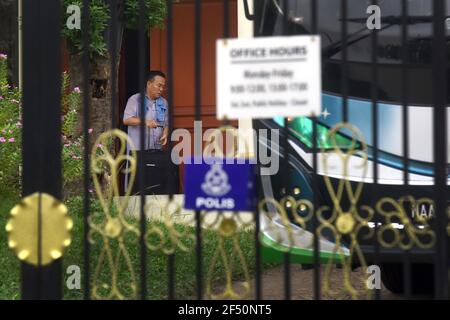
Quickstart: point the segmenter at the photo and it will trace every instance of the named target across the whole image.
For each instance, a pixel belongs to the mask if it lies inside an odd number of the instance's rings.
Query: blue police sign
[[[185,195],[185,202],[184,207],[188,209],[213,211],[217,210],[242,211],[252,211],[255,207],[256,200],[255,187],[255,166],[247,161],[244,163],[232,163],[226,159],[216,158],[205,159],[191,158],[190,164],[185,163],[185,173],[184,177]]]

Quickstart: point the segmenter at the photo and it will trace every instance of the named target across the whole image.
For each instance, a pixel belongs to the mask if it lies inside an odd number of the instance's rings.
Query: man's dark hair
[[[158,70],[152,70],[150,71],[149,72],[147,76],[147,81],[153,81],[156,76],[160,76],[161,77],[166,78],[165,72],[164,74],[162,71]]]

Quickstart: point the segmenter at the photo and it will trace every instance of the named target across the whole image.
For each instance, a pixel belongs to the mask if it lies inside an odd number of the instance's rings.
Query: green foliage
[[[0,277],[3,281],[0,281],[0,300],[9,299],[13,299],[15,300],[20,299],[20,262],[15,255],[13,251],[9,249],[8,244],[7,234],[4,230],[9,216],[9,211],[20,201],[19,195],[17,195],[5,192],[0,192],[0,230],[3,230],[0,233]]]
[[[62,129],[62,135],[66,137],[74,138],[76,129],[79,119],[78,112],[79,114],[79,108],[81,101],[80,90],[77,86],[73,91],[70,91],[70,77],[68,73],[64,71],[62,78],[61,103],[63,116]]]
[[[146,13],[145,20],[145,24],[150,28],[158,27],[162,27],[163,25],[166,14],[166,0],[145,0]],[[125,15],[126,27],[130,29],[139,29],[139,12],[140,0],[127,0],[125,4]]]
[[[0,72],[0,81],[3,85],[0,88],[0,193],[6,192],[2,188],[6,188],[10,191],[14,190],[16,194],[20,194],[20,178],[22,158],[21,150],[22,132],[21,105],[21,93],[19,89],[8,85],[6,81],[6,74]],[[62,79],[62,130],[61,134],[62,142],[62,158],[63,180],[64,185],[77,180],[82,175],[83,169],[83,150],[82,137],[77,136],[75,131],[77,125],[81,92],[77,87],[72,91],[68,91],[68,85],[67,84],[70,80],[68,74],[63,74]],[[0,71],[6,64],[6,59],[0,59]],[[67,111],[63,110],[66,105]]]
[[[78,119],[78,110],[74,109],[70,109],[64,116],[64,120],[62,126],[62,134],[67,137],[71,137],[74,132]]]
[[[20,106],[21,94],[17,88],[8,86],[6,76],[6,65],[7,61],[6,58],[0,58],[0,189],[7,188],[20,189],[19,180],[21,157],[21,129],[22,125],[21,120]]]
[[[64,299],[83,299],[84,281],[84,215],[83,197],[76,196],[65,201],[74,224],[72,232],[72,242],[63,257],[63,281]],[[188,252],[177,249],[175,253],[175,263],[174,267],[175,289],[177,299],[195,299],[196,289],[196,265],[197,261],[195,241],[185,236],[183,242],[189,248]],[[6,232],[0,232],[0,295],[0,299],[20,299],[20,262],[14,254],[8,247]],[[147,250],[147,289],[149,299],[166,299],[168,295],[168,280],[167,255],[159,251]],[[219,236],[217,230],[202,230],[203,281],[212,269],[213,288],[223,288],[226,273],[221,258],[212,266],[219,242]],[[255,239],[253,230],[240,231],[238,244],[252,278],[255,272]],[[126,247],[131,263],[139,281],[140,253],[141,255],[140,245],[136,237],[128,233],[123,243]],[[20,200],[17,195],[2,193],[0,204],[0,229],[4,230],[8,217],[8,212]],[[90,278],[92,282],[101,251],[104,246],[103,240],[97,237],[93,238],[97,241],[90,246]],[[65,284],[70,274],[66,273],[67,268],[72,265],[80,266],[82,274],[81,288],[69,290]],[[224,243],[227,256],[236,258],[233,270],[233,281],[241,281],[245,279],[238,257],[233,249],[233,243],[229,239]],[[127,268],[121,268],[117,275],[117,286],[128,295],[132,294],[130,289],[131,275]],[[92,222],[99,224],[105,220],[100,203],[97,199],[91,198],[89,209]],[[168,230],[161,222],[153,221],[147,221],[147,231],[155,225],[163,231],[164,238],[168,239]],[[175,227],[179,233],[195,235],[195,227],[176,224]],[[107,264],[101,266],[100,279],[110,282],[108,270]],[[120,248],[118,241],[109,240],[111,250],[116,255]],[[262,263],[263,270],[272,267],[271,263]],[[139,225],[138,221],[127,218],[127,222]]]
[[[90,28],[89,32],[90,42],[90,46],[89,51],[92,56],[105,56],[107,52],[107,46],[104,39],[104,35],[107,28],[111,10],[104,0],[90,0]],[[79,6],[82,12],[83,9],[82,0],[63,0],[63,19],[62,23],[63,27],[62,33],[64,38],[68,39],[69,49],[73,54],[80,53],[83,49],[82,38],[82,30],[74,29],[71,30],[66,27],[67,19],[71,16],[67,12],[68,5],[75,5]],[[162,27],[166,13],[166,9],[165,0],[145,0],[146,11],[145,12],[145,23],[148,28]],[[138,29],[139,23],[139,0],[125,0],[124,17],[119,17],[119,20],[124,19],[126,27],[132,29]]]
[[[63,147],[62,145],[62,160],[63,182],[63,189],[67,185],[80,179],[83,173],[83,137],[76,134],[76,129],[78,124],[81,99],[81,92],[78,87],[71,91],[69,90],[70,76],[66,73],[64,73],[62,79],[62,95],[61,99],[62,103],[62,114],[63,112],[61,130]],[[67,112],[63,113],[66,107]]]
[[[3,54],[0,53],[0,88],[6,85],[7,85],[7,55]]]
[[[91,55],[104,56],[107,52],[107,48],[103,36],[106,29],[109,17],[109,8],[103,0],[90,0],[90,30],[89,34],[90,40],[90,46],[89,50]],[[83,7],[83,0],[63,0],[63,21],[62,36],[68,40],[69,49],[73,55],[80,52],[83,50],[82,35],[82,29],[69,29],[66,24],[67,20],[70,16],[67,12],[67,7],[70,5],[75,5],[79,6],[82,13]]]
[[[190,249],[186,252],[179,249],[175,249],[175,263],[174,267],[175,289],[177,299],[195,299],[196,289],[196,267],[197,261],[195,240],[195,227],[175,223],[175,228],[180,234],[191,235],[191,237],[184,236],[182,242]],[[147,250],[147,285],[148,299],[167,299],[168,293],[168,262],[167,255],[160,250]],[[72,243],[64,257],[64,270],[71,265],[78,265],[84,272],[83,247],[83,202],[81,197],[74,197],[66,202],[74,222]],[[226,280],[226,273],[221,258],[212,264],[218,248],[219,236],[217,230],[202,230],[203,282],[211,269],[214,288],[222,288]],[[255,253],[254,230],[240,231],[238,243],[251,277],[255,274]],[[141,252],[138,237],[132,233],[126,233],[122,243],[125,247],[139,285],[140,256]],[[93,243],[90,248],[90,259],[91,281],[95,278],[94,271],[96,269],[100,254],[104,246],[103,239],[95,232],[96,236],[92,236]],[[132,278],[130,271],[123,263],[117,273],[117,286],[128,298],[133,295],[130,285]],[[234,257],[235,261],[233,272],[233,281],[241,281],[245,279],[242,265],[237,256],[232,242],[228,239],[224,244],[225,251],[228,257]],[[91,221],[104,226],[105,218],[98,200],[91,199],[90,208]],[[111,284],[111,271],[108,263],[103,263],[101,267],[98,280]],[[154,226],[162,231],[163,239],[169,239],[169,233],[166,226],[162,223],[154,220],[149,220],[146,227],[148,231]],[[64,299],[83,299],[83,287],[78,290],[68,290],[65,286]],[[121,246],[117,240],[109,240],[108,244],[115,258]],[[147,240],[155,246],[159,241],[150,236]],[[130,218],[126,221],[135,225],[139,224],[136,220]],[[106,294],[110,291],[100,288],[101,293]],[[263,264],[262,268],[270,268],[269,264]]]
[[[67,185],[72,182],[77,181],[82,177],[83,173],[83,141],[82,137],[78,137],[80,138],[70,140],[63,145],[62,154],[63,185],[63,189]]]

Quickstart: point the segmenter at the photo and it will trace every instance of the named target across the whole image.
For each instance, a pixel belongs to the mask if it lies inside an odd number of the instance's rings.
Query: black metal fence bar
[[[261,269],[261,252],[260,235],[260,231],[261,227],[260,225],[259,210],[257,205],[253,213],[253,218],[255,225],[254,238],[255,246],[254,251],[255,249],[255,282],[254,280],[255,288],[255,300],[262,300],[262,292]],[[256,172],[256,194],[259,200],[262,191],[260,181],[260,175],[259,177],[260,172],[259,159],[257,154],[255,154],[257,161],[255,170]],[[258,139],[255,144],[255,146],[258,146]]]
[[[83,61],[82,60],[83,84],[83,142],[84,148],[83,153],[84,169],[84,178],[83,182],[84,186],[83,191],[83,250],[84,272],[84,286],[83,291],[85,300],[89,300],[91,295],[90,284],[90,261],[89,222],[90,199],[89,195],[90,173],[90,155],[89,128],[90,106],[89,97],[90,93],[89,78],[89,52],[90,38],[89,34],[90,26],[90,19],[89,0],[83,0],[82,23]]]
[[[61,153],[60,132],[61,123],[60,114],[60,12],[59,1],[55,0],[40,2],[29,0],[23,0],[23,82],[23,129],[22,152],[23,160],[22,183],[22,195],[26,196],[36,192],[47,193],[59,199],[61,198],[61,164],[60,157]],[[59,259],[45,267],[22,263],[22,299],[60,299],[62,295],[62,281],[61,276],[62,260]],[[38,240],[38,256],[41,256],[41,248]],[[38,231],[40,240],[42,235],[39,222]]]
[[[230,3],[229,0],[223,0],[223,38],[229,38],[230,34],[230,20],[229,22],[230,16],[229,7]]]
[[[402,140],[403,148],[403,183],[405,187],[405,190],[408,190],[409,180],[409,176],[408,172],[409,168],[409,118],[408,95],[408,68],[407,70],[408,58],[408,2],[405,0],[401,0],[401,18],[402,22],[401,27],[402,58],[401,75],[401,81],[402,85],[401,89],[402,107],[402,128],[403,142]],[[403,281],[405,288],[405,298],[410,299],[412,293],[411,263],[409,250],[405,250],[403,257],[403,269],[404,277]]]
[[[289,146],[288,138],[289,134],[289,119],[284,117],[283,136],[282,144],[283,156],[282,174],[283,180],[283,191],[282,195],[287,200],[291,192],[289,181]],[[283,264],[284,268],[284,298],[289,301],[291,297],[291,282],[290,261],[291,257],[289,251],[284,253],[284,259]],[[287,0],[282,0],[282,7],[283,15],[282,34],[285,36],[289,35],[288,30],[288,22],[289,4]],[[290,210],[290,208],[294,206],[291,202],[290,205],[286,202],[284,210]]]
[[[117,111],[117,72],[116,74],[117,69],[118,47],[117,34],[118,36],[118,28],[117,24],[118,18],[118,0],[110,0],[110,5],[111,17],[110,22],[111,30],[109,42],[110,42],[109,48],[110,54],[111,81],[111,127],[112,129],[117,127],[117,121],[116,117]]]
[[[372,208],[375,208],[378,198],[378,101],[378,70],[377,66],[378,58],[377,52],[378,44],[378,33],[377,29],[373,29],[371,36],[371,44],[372,48],[371,57],[371,76],[372,80],[371,87],[371,106],[372,108],[371,121],[373,152],[373,167],[372,174],[373,178],[372,193]],[[381,223],[381,219],[377,213],[375,213],[375,218],[374,259],[374,264],[380,266],[381,261],[380,256],[380,245],[377,239],[379,228],[379,223]],[[381,290],[375,289],[374,299],[378,300],[381,299]],[[378,6],[378,0],[372,0],[372,5]]]
[[[194,58],[195,70],[194,74],[195,78],[195,120],[200,122],[201,118],[201,20],[202,16],[201,7],[201,0],[195,0],[195,49]],[[197,210],[195,213],[196,225],[196,270],[197,292],[197,299],[201,300],[203,297],[203,282],[202,275],[203,271],[202,252],[202,221],[201,212]],[[194,156],[201,156],[201,154],[196,154],[197,151],[194,145]]]
[[[343,113],[342,122],[348,122],[348,56],[347,58],[348,52],[348,38],[347,40],[348,32],[347,18],[348,10],[348,5],[347,0],[341,0],[341,6],[340,10],[341,18],[341,30],[342,52],[341,50],[342,55],[341,62],[341,90],[343,101]]]
[[[146,235],[145,191],[145,179],[142,179],[145,173],[144,162],[143,153],[138,159],[138,168],[137,173],[140,178],[140,183],[139,187],[140,193],[140,243],[140,297],[144,301],[147,297],[147,258]],[[147,140],[145,133],[145,114],[146,74],[147,70],[141,67],[139,74],[140,102],[140,149],[142,154],[144,150]],[[145,56],[145,46],[148,46],[148,39],[146,36],[146,19],[145,17],[146,5],[144,0],[139,0],[139,65],[142,66],[146,65]]]
[[[263,292],[262,288],[261,265],[261,253],[260,234],[261,230],[260,217],[260,213],[257,205],[253,213],[253,218],[255,225],[254,237],[255,245],[255,292],[255,300],[261,300]],[[261,168],[259,154],[257,151],[260,147],[259,142],[259,131],[257,130],[256,133],[256,139],[254,142],[256,162],[256,185],[257,199],[261,198],[263,192],[261,186]],[[256,22],[261,22],[261,12],[258,7],[254,4],[254,12],[253,16],[250,15],[247,1],[243,0],[244,2],[244,8],[246,15],[247,19],[251,18],[253,31],[253,36],[256,37],[260,36],[259,31],[259,26]],[[257,120],[252,120],[252,125],[254,129],[257,129],[257,124]]]
[[[229,22],[229,15],[230,17],[229,10],[229,0],[223,0],[223,38],[225,39],[229,38],[230,29]],[[230,124],[229,119],[224,119],[223,124],[226,126]]]
[[[447,71],[447,52],[445,26],[445,20],[446,6],[443,0],[433,0],[433,12],[434,16],[433,25],[432,69],[433,73],[433,115],[434,167],[435,205],[436,219],[435,223],[437,235],[437,241],[435,263],[435,290],[436,298],[441,299],[448,299],[449,295],[448,268],[448,255],[446,227],[448,223],[447,212],[447,169]]]
[[[316,301],[321,299],[321,268],[320,259],[319,236],[317,232],[318,222],[317,215],[313,214],[312,222],[313,238],[314,258],[314,262],[313,297]],[[317,143],[317,115],[312,117],[313,125],[312,139],[313,143],[313,210],[317,210],[319,204],[318,195],[318,179],[317,175],[318,163],[317,152],[318,148]],[[318,30],[318,15],[317,0],[310,0],[311,10],[311,34],[317,34]]]
[[[173,128],[173,83],[173,25],[173,13],[172,0],[168,0],[166,4],[167,8],[167,65],[168,87],[168,104],[170,109],[169,120],[169,129],[168,146],[169,152],[172,148],[172,142],[170,138],[170,134]],[[176,299],[175,280],[175,254],[170,254],[168,257],[168,299],[172,300]],[[172,188],[170,188],[169,201],[170,203],[173,199]]]
[[[175,254],[169,254],[167,258],[168,260],[167,264],[168,278],[168,300],[174,300],[175,298]]]

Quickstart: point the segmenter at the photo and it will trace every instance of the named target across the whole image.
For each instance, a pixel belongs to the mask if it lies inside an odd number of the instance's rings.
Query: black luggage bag
[[[143,151],[137,151],[137,167],[135,181],[131,194],[136,195],[141,194],[140,189],[140,183],[141,179],[144,179],[144,195],[150,195],[177,194],[179,190],[178,185],[179,176],[178,173],[178,166],[172,163],[170,155],[170,152],[150,150],[145,150]],[[142,175],[140,175],[139,168],[139,162],[141,157],[143,157],[144,163],[144,171]]]

